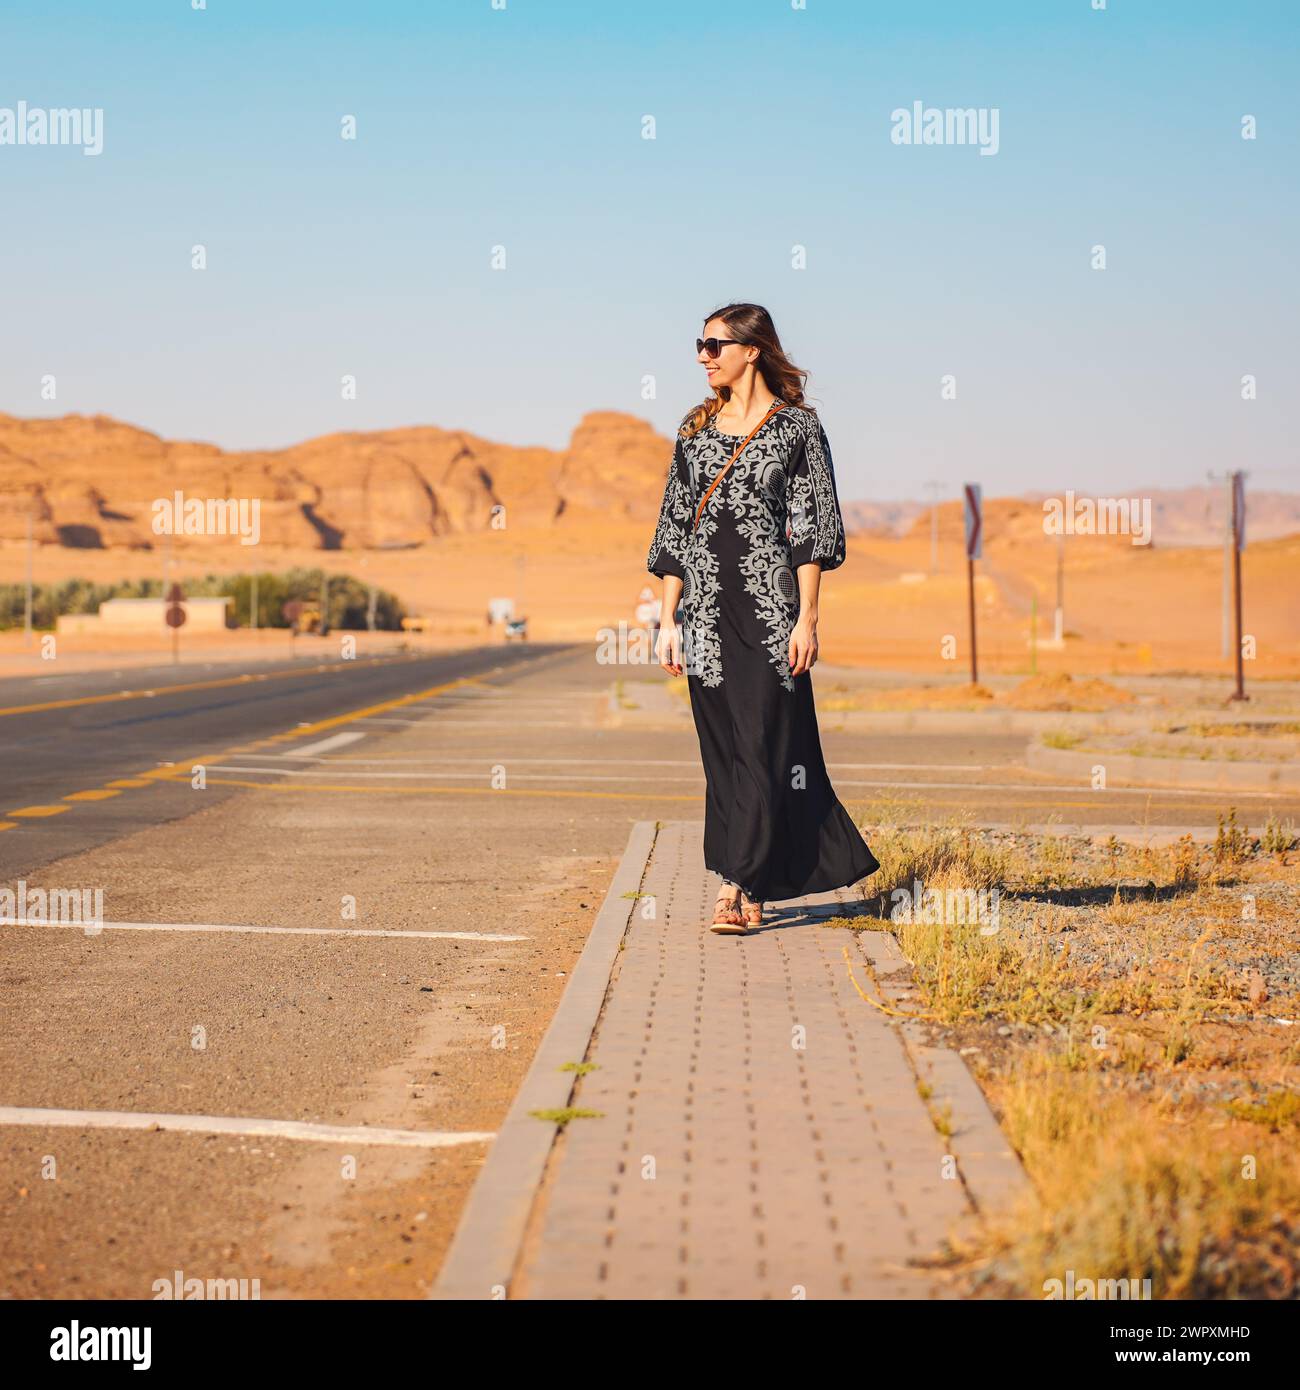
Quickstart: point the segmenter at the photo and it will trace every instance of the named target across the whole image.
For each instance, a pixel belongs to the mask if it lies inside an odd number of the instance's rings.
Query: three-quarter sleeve
[[[842,565],[846,557],[845,531],[835,483],[830,447],[824,430],[815,415],[808,415],[790,462],[789,504],[791,549],[794,567],[817,562],[825,572]]]
[[[683,441],[679,438],[676,443],[663,498],[657,527],[648,554],[647,569],[660,578],[670,574],[684,580],[686,576],[685,565],[693,514]]]

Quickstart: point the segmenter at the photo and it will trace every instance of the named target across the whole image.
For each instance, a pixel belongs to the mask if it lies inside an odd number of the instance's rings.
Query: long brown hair
[[[813,410],[804,399],[804,387],[809,373],[793,365],[784,352],[770,314],[763,306],[751,303],[734,303],[715,310],[705,317],[704,324],[716,319],[725,322],[730,337],[742,344],[756,347],[760,350],[755,365],[764,382],[773,395],[793,406]],[[690,438],[713,419],[730,396],[730,387],[718,387],[710,397],[687,413],[678,428],[681,438]]]

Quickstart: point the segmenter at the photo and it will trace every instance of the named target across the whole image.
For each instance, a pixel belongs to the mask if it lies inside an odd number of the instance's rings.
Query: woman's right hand
[[[659,664],[672,676],[682,675],[682,638],[680,626],[673,622],[667,622],[660,625],[656,646],[656,654]]]

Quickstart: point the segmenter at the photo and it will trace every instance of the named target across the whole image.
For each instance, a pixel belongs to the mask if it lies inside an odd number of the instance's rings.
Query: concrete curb
[[[1258,762],[1234,762],[1147,757],[1102,750],[1084,751],[1050,748],[1038,743],[1031,743],[1026,754],[1026,765],[1031,769],[1079,778],[1081,786],[1089,784],[1095,764],[1104,766],[1108,782],[1221,790],[1279,792],[1300,790],[1300,766]]]
[[[967,734],[972,732],[1033,735],[1054,729],[1074,728],[1091,730],[1101,722],[1114,731],[1145,730],[1150,727],[1150,716],[1084,712],[1059,713],[1000,709],[961,711],[924,710],[906,711],[839,711],[818,706],[818,721],[820,726],[842,731],[888,734],[911,732]]]
[[[1006,1137],[964,1058],[951,1047],[937,1047],[928,1043],[924,1026],[902,1021],[897,1027],[918,1079],[929,1084],[931,1110],[947,1111],[953,1130],[948,1145],[956,1160],[968,1193],[981,1218],[1005,1209],[1033,1189],[1019,1158]],[[883,1000],[905,1011],[912,1009],[883,978],[905,970],[910,980],[913,969],[891,932],[865,930],[857,933],[859,946],[868,961]]]
[[[972,821],[970,826],[974,829],[1057,837],[1083,837],[1101,845],[1112,839],[1141,847],[1161,848],[1174,843],[1190,835],[1194,842],[1213,843],[1220,829],[1216,825],[1184,825],[1116,823],[989,821]],[[918,820],[889,827],[901,829],[928,830],[933,828],[931,822]]]
[[[657,833],[657,823],[643,820],[633,826],[624,854],[556,1012],[475,1183],[452,1244],[429,1297],[435,1300],[497,1300],[507,1296],[528,1220],[559,1127],[531,1116],[532,1110],[565,1108],[569,1104],[580,1074],[560,1070],[566,1063],[583,1061],[603,1005],[613,966],[637,900],[629,895],[640,889]]]
[[[837,710],[830,707],[834,697],[822,692],[818,709],[819,727],[835,731],[885,735],[912,732],[940,734],[994,733],[1036,735],[1056,729],[1089,732],[1099,728],[1112,733],[1148,732],[1156,721],[1170,717],[1166,712],[1149,710],[1126,710],[1055,712],[997,708],[966,710]],[[663,681],[615,681],[611,684],[604,717],[609,727],[653,730],[691,726],[690,704],[669,694],[667,676]],[[1210,720],[1223,717],[1221,712],[1188,713],[1184,718]]]

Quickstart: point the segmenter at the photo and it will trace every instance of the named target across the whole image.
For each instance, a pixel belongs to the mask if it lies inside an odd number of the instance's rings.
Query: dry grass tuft
[[[1253,837],[1231,808],[1221,815],[1214,844],[1198,846],[1189,835],[1164,848],[948,826],[933,829],[883,828],[867,834],[883,867],[873,882],[881,917],[912,964],[919,995],[916,1012],[936,1025],[951,1046],[971,1045],[981,1083],[1038,1191],[1036,1203],[996,1216],[980,1239],[963,1247],[972,1291],[1042,1298],[1044,1281],[1067,1277],[1150,1281],[1154,1298],[1297,1297],[1300,1293],[1300,1174],[1292,1150],[1300,1113],[1300,996],[1295,962],[1300,948],[1300,869],[1289,861],[1283,827]],[[926,887],[998,891],[999,919],[991,933],[968,921],[891,920],[887,895],[919,881]]]

